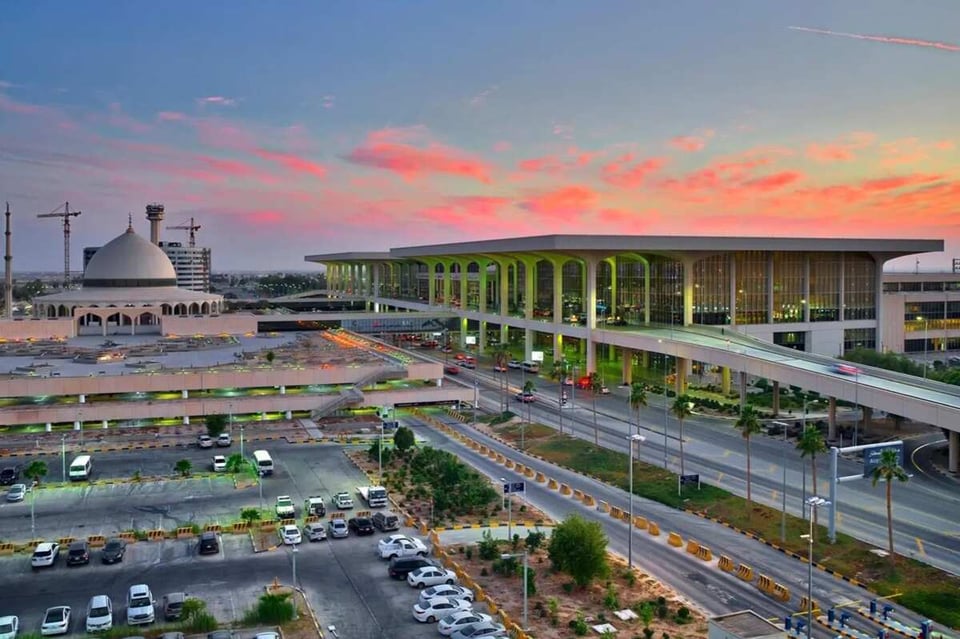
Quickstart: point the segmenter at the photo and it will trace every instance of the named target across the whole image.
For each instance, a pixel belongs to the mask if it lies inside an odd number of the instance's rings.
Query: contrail
[[[960,52],[960,45],[919,39],[873,35],[868,35],[797,26],[789,26],[788,29],[792,30],[825,35],[894,44],[933,48],[950,52]]]

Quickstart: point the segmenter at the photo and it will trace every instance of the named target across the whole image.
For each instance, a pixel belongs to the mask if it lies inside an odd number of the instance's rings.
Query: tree
[[[509,388],[507,369],[507,364],[510,358],[510,353],[505,348],[501,347],[494,352],[494,357],[497,368],[499,372],[498,381],[501,392],[501,410],[506,411],[509,405],[507,394],[508,386]]]
[[[682,394],[676,397],[671,409],[679,424],[679,440],[680,462],[680,474],[684,476],[685,472],[683,441],[683,421],[692,414],[692,409],[693,403],[690,396]]]
[[[261,520],[261,512],[256,508],[246,508],[241,510],[240,518],[249,525],[251,525],[255,522]]]
[[[238,453],[234,453],[229,456],[226,461],[226,470],[230,473],[238,473],[243,471],[248,464],[246,460]]]
[[[210,437],[215,439],[226,430],[228,423],[228,417],[222,414],[208,415],[204,419],[207,433]]]
[[[393,443],[396,450],[401,456],[406,455],[407,451],[415,446],[415,437],[413,431],[409,428],[405,426],[400,426],[395,432],[393,436]]]
[[[744,405],[741,409],[739,417],[734,426],[739,429],[746,443],[747,463],[746,467],[747,475],[747,489],[748,513],[752,513],[751,472],[751,436],[761,432],[762,427],[756,411],[752,405]]]
[[[368,455],[371,461],[378,462],[382,460],[383,465],[389,465],[393,455],[394,449],[386,446],[383,438],[377,437],[373,442],[368,450]]]
[[[800,451],[801,458],[809,456],[811,463],[811,474],[813,487],[811,492],[812,496],[817,494],[816,455],[826,452],[827,446],[819,429],[814,426],[807,426],[801,434],[796,445],[796,449]],[[816,527],[818,515],[817,509],[813,509],[814,525]]]
[[[565,403],[565,383],[568,373],[568,365],[564,359],[558,359],[553,361],[550,377],[559,383],[559,394],[558,405],[560,409],[558,413],[559,423],[559,432],[563,434],[563,414],[562,409]]]
[[[267,363],[272,365],[276,357],[275,352],[271,350],[266,353],[265,358],[267,362]]]
[[[33,460],[26,468],[23,472],[24,475],[32,480],[35,484],[39,485],[42,478],[46,476],[48,472],[48,467],[45,461],[39,460]]]
[[[183,478],[189,475],[192,469],[192,462],[188,459],[182,459],[177,461],[174,468],[176,472],[180,474]]]
[[[589,375],[589,385],[592,396],[592,407],[595,437],[595,445],[599,446],[599,431],[597,419],[596,399],[598,395],[603,387],[603,381],[597,372],[591,372]]]
[[[884,449],[881,454],[879,462],[872,472],[872,483],[874,487],[881,480],[886,482],[886,502],[888,537],[888,549],[891,566],[895,566],[895,558],[893,538],[892,507],[892,487],[894,478],[902,483],[908,481],[908,475],[900,464],[899,457],[899,451],[892,449]]]
[[[548,544],[548,554],[554,568],[570,575],[578,586],[584,587],[590,584],[593,579],[606,576],[609,572],[606,552],[608,539],[599,522],[589,522],[578,515],[569,515],[563,522],[556,526]]]
[[[640,427],[640,409],[647,406],[647,398],[645,385],[639,382],[635,382],[631,384],[630,389],[629,404],[637,413],[637,432],[639,435]]]

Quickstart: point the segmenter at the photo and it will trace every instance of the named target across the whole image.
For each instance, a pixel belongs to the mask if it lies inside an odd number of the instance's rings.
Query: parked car
[[[403,535],[391,535],[391,536],[380,540],[378,543],[378,550],[379,556],[383,559],[392,559],[397,557],[416,556],[426,556],[428,551],[427,546],[419,539]]]
[[[216,630],[207,634],[207,639],[233,639],[234,635],[232,631],[228,630]]]
[[[172,621],[179,620],[182,616],[183,605],[189,596],[183,592],[172,592],[164,595],[161,600],[161,611],[165,621]]]
[[[146,584],[140,584],[129,587],[127,599],[127,625],[149,624],[154,622],[155,618],[155,611],[154,607],[155,603],[151,590]]]
[[[439,585],[424,589],[420,594],[419,601],[424,602],[430,599],[438,597],[450,597],[470,601],[474,601],[474,592],[468,588],[462,586],[445,584]]]
[[[400,518],[395,514],[388,511],[376,511],[371,518],[374,527],[381,531],[387,532],[388,531],[399,530],[400,526]]]
[[[71,543],[68,548],[66,562],[68,566],[81,565],[89,564],[90,556],[88,542],[84,540],[78,540]]]
[[[428,601],[415,603],[413,607],[413,615],[416,620],[422,623],[433,623],[444,617],[452,612],[468,610],[472,609],[472,603],[466,600],[440,597],[428,600]]]
[[[491,621],[492,617],[487,614],[476,612],[470,609],[456,611],[440,619],[438,626],[438,630],[441,635],[448,636],[457,631],[471,624]]]
[[[24,500],[27,490],[27,486],[24,484],[13,484],[7,493],[6,498],[7,502],[18,502]]]
[[[522,392],[515,395],[515,400],[525,403],[531,403],[535,401],[535,395],[531,392]]]
[[[281,542],[285,545],[296,545],[302,543],[302,537],[299,528],[295,525],[283,525],[278,530],[278,535]]]
[[[283,519],[291,519],[295,518],[296,514],[295,506],[291,497],[287,495],[281,495],[276,498],[275,511],[278,518]]]
[[[212,457],[212,470],[215,472],[222,472],[226,471],[227,465],[227,461],[224,455],[216,455]]]
[[[54,565],[59,555],[59,551],[60,547],[58,543],[54,542],[41,542],[36,547],[31,559],[31,565],[34,570],[44,567],[49,567]]]
[[[454,632],[450,636],[454,639],[472,639],[482,637],[497,637],[506,636],[506,631],[504,625],[491,621],[486,622],[481,622],[470,624],[465,627]]]
[[[344,538],[348,536],[349,532],[347,523],[343,518],[337,518],[330,521],[329,526],[329,532],[331,537],[336,538]]]
[[[429,566],[433,566],[437,567],[440,565],[436,560],[418,556],[401,557],[390,560],[388,571],[388,575],[394,579],[406,579],[409,573],[418,568]]]
[[[347,509],[351,509],[355,506],[353,500],[347,492],[338,492],[333,497],[333,502],[336,507],[342,510]]]
[[[16,639],[19,629],[19,618],[16,616],[4,616],[0,618],[0,639]]]
[[[86,633],[92,633],[111,630],[113,622],[113,614],[112,603],[109,597],[105,595],[98,595],[91,598],[88,604],[86,612]]]
[[[522,366],[522,362],[518,360],[514,359],[510,359],[507,365],[508,369],[520,369]]]
[[[358,536],[365,536],[374,534],[375,530],[370,518],[366,517],[354,517],[349,519],[348,524],[348,528]]]
[[[451,585],[456,583],[458,579],[456,575],[452,570],[435,567],[423,567],[410,572],[407,577],[407,581],[409,585],[417,588],[424,588],[436,585],[443,584]]]
[[[219,540],[216,533],[211,531],[206,531],[201,534],[198,546],[198,551],[200,555],[209,554],[215,554],[219,553]]]
[[[213,447],[214,443],[212,439],[209,435],[199,435],[197,440],[197,444],[199,448],[205,449]]]
[[[59,635],[68,633],[70,628],[71,614],[71,608],[68,606],[57,606],[46,609],[41,626],[41,635],[46,636]]]
[[[222,433],[217,437],[216,444],[219,447],[230,447],[232,444],[232,439],[230,433]]]
[[[20,471],[18,467],[4,467],[0,473],[0,485],[12,485],[19,479]]]
[[[124,540],[117,538],[109,538],[101,551],[101,559],[102,563],[107,564],[117,563],[122,561],[125,554],[126,544]]]
[[[309,542],[319,541],[327,540],[327,532],[325,526],[319,522],[309,523],[304,527],[304,534]]]

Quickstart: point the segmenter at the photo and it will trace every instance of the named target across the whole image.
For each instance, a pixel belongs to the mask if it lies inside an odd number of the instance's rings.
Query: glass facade
[[[806,256],[801,253],[774,252],[773,257],[773,323],[792,323],[804,321],[805,310]]]
[[[768,316],[769,266],[768,252],[762,251],[744,251],[735,253],[736,277],[736,324],[765,324],[769,322]]]
[[[810,275],[809,294],[810,322],[839,321],[841,304],[840,299],[842,267],[842,255],[837,253],[816,252],[809,254]]]
[[[855,320],[876,319],[876,296],[875,292],[876,274],[876,264],[871,256],[849,253],[844,255],[844,320]]]
[[[651,282],[650,302],[651,306],[650,318],[651,322],[667,324],[683,324],[683,264],[678,261],[655,257],[650,263]]]
[[[729,267],[730,259],[728,255],[716,255],[697,261],[693,267],[694,290],[693,301],[693,322],[697,324],[714,325],[730,325],[730,276]]]
[[[876,349],[876,331],[872,328],[860,328],[856,329],[844,329],[844,352],[851,351],[859,348]]]

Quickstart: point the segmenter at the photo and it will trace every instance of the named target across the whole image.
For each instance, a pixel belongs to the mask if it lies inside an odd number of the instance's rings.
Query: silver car
[[[318,523],[309,523],[304,528],[304,534],[310,543],[311,542],[327,540],[327,533],[326,529],[322,523],[316,522]]]
[[[329,527],[330,536],[334,538],[344,538],[348,537],[349,531],[347,522],[341,518],[330,520]]]
[[[18,502],[24,500],[27,489],[26,484],[15,484],[11,486],[6,495],[6,500],[9,502]]]

